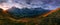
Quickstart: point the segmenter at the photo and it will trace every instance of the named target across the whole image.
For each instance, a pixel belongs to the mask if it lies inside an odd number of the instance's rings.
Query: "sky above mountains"
[[[31,8],[36,8],[40,7],[44,9],[51,10],[53,10],[60,7],[60,0],[0,0],[0,8],[4,9],[5,10],[6,10],[14,6],[14,7],[18,7],[19,9],[26,8],[26,7],[30,9]]]

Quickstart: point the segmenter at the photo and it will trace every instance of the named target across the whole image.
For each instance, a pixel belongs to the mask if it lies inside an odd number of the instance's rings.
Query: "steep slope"
[[[45,17],[51,14],[60,10],[60,8],[56,8],[58,9],[52,10],[49,12],[43,15],[45,16]]]
[[[44,22],[44,24],[45,24],[51,25],[49,24],[54,25],[60,25],[60,8],[57,8],[55,12],[50,13],[47,17],[44,18],[42,22]],[[48,23],[46,23],[46,22],[47,22]]]
[[[55,10],[56,11],[52,13],[47,16],[55,17],[60,17],[59,14],[60,16],[60,8],[59,8]],[[51,16],[51,15],[52,15],[53,16]]]

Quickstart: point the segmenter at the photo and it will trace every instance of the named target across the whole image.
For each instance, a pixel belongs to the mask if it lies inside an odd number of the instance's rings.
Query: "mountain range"
[[[28,17],[28,18],[33,17],[37,16],[36,17],[45,13],[50,11],[51,10],[47,10],[40,8],[42,7],[38,8],[34,8],[28,9],[30,8],[24,8],[20,9],[16,7],[13,7],[7,10],[7,12],[15,18],[24,18]]]

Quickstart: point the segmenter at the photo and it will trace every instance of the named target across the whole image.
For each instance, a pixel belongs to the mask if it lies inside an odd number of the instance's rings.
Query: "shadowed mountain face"
[[[3,11],[0,7],[0,12],[2,12]]]
[[[21,9],[14,7],[11,8],[6,11],[13,16],[15,18],[19,18],[24,17],[22,18],[27,17],[34,17],[40,15],[44,13],[49,12],[49,10],[45,10],[41,8],[33,8],[35,9],[30,8],[32,9],[24,8]]]

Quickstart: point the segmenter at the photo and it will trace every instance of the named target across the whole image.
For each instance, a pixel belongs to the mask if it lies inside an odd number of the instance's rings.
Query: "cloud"
[[[6,10],[7,9],[8,9],[14,6],[20,8],[20,9],[23,8],[27,7],[28,8],[35,8],[42,7],[43,9],[52,10],[57,8],[60,7],[60,0],[0,0],[0,7],[1,7]],[[29,3],[28,4],[28,2],[29,2]]]

